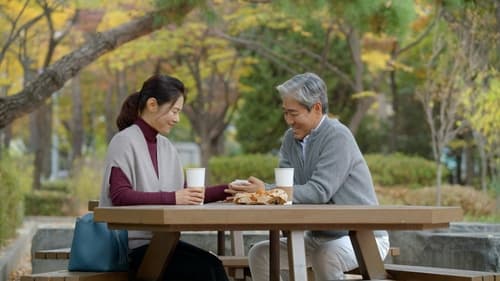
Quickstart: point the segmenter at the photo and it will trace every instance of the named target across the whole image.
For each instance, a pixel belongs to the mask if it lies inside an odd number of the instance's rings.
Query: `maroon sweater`
[[[144,192],[134,190],[128,178],[119,167],[112,167],[110,178],[110,188],[109,193],[113,206],[126,205],[161,204],[176,205],[175,192],[165,192],[161,191],[157,192]],[[141,130],[146,140],[150,156],[157,176],[158,176],[157,145],[156,137],[158,133],[155,129],[150,126],[143,120],[140,117],[135,123]],[[205,190],[205,197],[204,202],[212,202],[225,199],[228,195],[224,191],[227,187],[227,185],[219,185],[217,186],[207,187]]]

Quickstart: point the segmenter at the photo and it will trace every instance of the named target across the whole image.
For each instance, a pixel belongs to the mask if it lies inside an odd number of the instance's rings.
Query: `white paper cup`
[[[205,168],[187,168],[186,171],[186,184],[188,188],[195,188],[202,189],[204,193],[205,191]],[[203,200],[200,204],[201,205],[203,204]]]
[[[205,188],[205,168],[187,168],[186,171],[186,181],[187,187]]]
[[[293,186],[294,172],[294,168],[275,168],[275,177],[276,187],[282,189],[287,193],[288,197],[287,203],[285,204],[292,204],[293,200]]]

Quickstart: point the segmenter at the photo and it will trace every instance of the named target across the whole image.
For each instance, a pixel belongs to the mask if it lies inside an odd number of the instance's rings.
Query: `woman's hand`
[[[198,205],[203,203],[204,199],[204,195],[205,189],[203,188],[184,188],[184,189],[176,191],[175,193],[176,201],[176,205]]]
[[[231,183],[228,184],[229,189],[226,189],[225,192],[231,194],[232,196],[227,198],[227,200],[231,200],[233,195],[239,192],[252,192],[263,191],[265,190],[265,186],[263,181],[255,177],[252,176],[248,178],[248,183],[239,183],[235,182]]]

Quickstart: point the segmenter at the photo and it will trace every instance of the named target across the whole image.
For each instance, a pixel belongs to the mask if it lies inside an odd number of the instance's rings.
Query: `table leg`
[[[179,240],[180,232],[153,232],[153,236],[142,261],[137,274],[137,280],[160,280],[161,277],[165,269],[167,263],[173,253],[176,245]]]
[[[288,235],[287,243],[288,249],[289,277],[289,281],[300,281],[302,280],[307,281],[307,267],[305,257],[304,231],[291,231]]]
[[[280,279],[280,234],[279,230],[270,230],[269,232],[270,248],[269,247],[270,253],[270,268],[269,266],[270,274],[270,281],[279,281]]]
[[[241,231],[231,231],[231,245],[232,255],[235,256],[245,256],[244,249],[243,232]],[[238,268],[234,269],[234,279],[245,279],[245,273],[243,268]]]
[[[357,231],[350,231],[349,234],[358,262],[359,270],[363,277],[363,280],[387,279],[388,275],[385,270],[383,262],[381,258],[373,231],[367,230],[361,230]]]
[[[217,231],[217,255],[221,256],[225,255],[225,231]]]

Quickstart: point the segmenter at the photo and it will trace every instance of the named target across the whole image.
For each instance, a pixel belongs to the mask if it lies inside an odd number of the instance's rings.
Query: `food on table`
[[[284,190],[280,189],[270,189],[272,190],[252,192],[254,193],[243,192],[237,193],[234,197],[233,202],[237,204],[260,205],[269,205],[273,204],[278,205],[282,205],[286,203],[288,198],[287,194]]]

